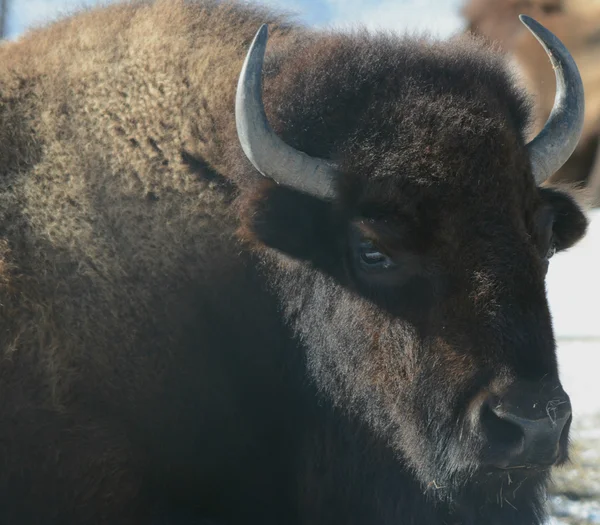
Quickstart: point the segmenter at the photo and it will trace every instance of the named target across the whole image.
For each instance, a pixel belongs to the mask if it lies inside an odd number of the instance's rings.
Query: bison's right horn
[[[268,123],[262,99],[262,69],[268,34],[267,26],[263,25],[258,31],[251,45],[243,65],[237,88],[235,109],[237,132],[243,151],[255,168],[263,175],[272,179],[278,183],[321,198],[332,199],[335,194],[335,171],[327,161],[312,157],[289,146],[276,135]]]
[[[550,59],[555,72],[556,80],[556,93],[553,109],[542,131],[527,145],[533,174],[538,185],[544,182],[566,162],[576,147],[582,132],[584,120],[584,93],[582,81],[577,66],[569,52],[558,38],[531,17],[524,15],[520,15],[520,20],[531,32],[544,48]]]

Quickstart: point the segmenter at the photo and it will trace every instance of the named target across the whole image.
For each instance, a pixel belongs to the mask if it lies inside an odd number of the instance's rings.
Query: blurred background
[[[552,107],[555,93],[554,73],[543,50],[518,20],[518,14],[524,13],[534,17],[557,35],[571,51],[581,71],[586,94],[586,117],[584,130],[579,146],[569,161],[551,180],[552,184],[565,187],[589,210],[590,228],[587,238],[567,252],[556,255],[551,262],[547,283],[549,300],[554,319],[562,381],[572,400],[574,415],[572,464],[556,471],[550,498],[553,525],[600,524],[600,278],[594,274],[600,267],[600,0],[265,0],[261,2],[296,14],[300,20],[312,25],[341,27],[359,24],[402,32],[427,32],[437,38],[447,38],[466,32],[471,32],[494,42],[499,51],[507,53],[523,86],[530,92],[535,103],[534,121],[530,133],[534,136],[543,125]],[[17,39],[27,30],[78,9],[107,2],[95,0],[0,0],[0,32],[3,39]]]

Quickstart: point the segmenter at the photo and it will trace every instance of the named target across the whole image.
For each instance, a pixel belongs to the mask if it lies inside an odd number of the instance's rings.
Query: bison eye
[[[386,255],[381,252],[372,242],[366,239],[362,239],[358,245],[358,253],[361,266],[367,270],[385,270],[393,268],[397,265]]]

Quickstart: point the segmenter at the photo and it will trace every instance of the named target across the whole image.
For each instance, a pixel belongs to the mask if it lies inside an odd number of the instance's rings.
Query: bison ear
[[[277,184],[266,178],[242,203],[241,215],[242,223],[239,233],[244,240],[264,245],[297,259],[310,261],[316,266],[324,270],[331,270],[334,263],[340,258],[336,256],[336,240],[332,203]]]
[[[549,188],[539,188],[543,197],[550,205],[554,215],[553,233],[557,251],[565,250],[571,247],[583,237],[587,229],[588,221],[583,213],[572,197],[562,192]]]

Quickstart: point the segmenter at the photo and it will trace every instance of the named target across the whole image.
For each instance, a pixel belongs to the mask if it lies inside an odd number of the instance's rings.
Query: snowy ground
[[[600,524],[600,313],[597,300],[600,295],[600,278],[594,270],[600,269],[600,210],[589,214],[591,221],[588,236],[568,252],[556,255],[551,261],[547,284],[550,304],[554,321],[562,383],[572,400],[574,416],[572,465],[555,472],[555,482],[550,499],[550,506],[554,516],[550,525],[576,525]]]

